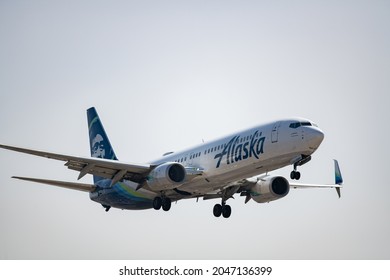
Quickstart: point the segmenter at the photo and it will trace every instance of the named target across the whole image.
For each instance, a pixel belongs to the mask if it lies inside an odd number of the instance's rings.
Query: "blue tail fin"
[[[92,107],[87,110],[90,146],[91,156],[96,158],[100,158],[114,160],[118,160],[112,147],[98,115],[95,108]],[[94,175],[94,181],[95,183],[103,178]]]

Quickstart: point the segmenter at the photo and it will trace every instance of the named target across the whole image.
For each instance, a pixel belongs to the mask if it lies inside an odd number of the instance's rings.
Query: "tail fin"
[[[98,115],[95,108],[92,107],[87,110],[90,146],[91,156],[96,158],[100,158],[114,160],[118,160],[112,147]],[[102,179],[102,177],[94,176],[94,183]]]
[[[335,184],[338,185],[342,185],[343,181],[343,180],[339,166],[338,161],[336,160],[334,160],[335,168]],[[340,187],[336,187],[336,188],[337,193],[340,199],[341,195]]]

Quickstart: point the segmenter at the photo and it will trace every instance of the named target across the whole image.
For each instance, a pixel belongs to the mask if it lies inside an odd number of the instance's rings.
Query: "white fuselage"
[[[294,163],[294,160],[302,155],[307,156],[311,155],[318,147],[323,139],[323,133],[316,125],[309,121],[304,119],[290,119],[270,123],[235,133],[217,140],[194,147],[190,149],[175,153],[171,153],[157,160],[152,162],[152,164],[160,164],[166,162],[177,162],[186,167],[196,167],[203,171],[202,175],[191,179],[191,180],[182,184],[179,189],[190,193],[194,195],[206,193],[225,186],[230,183],[274,170]],[[298,123],[303,125],[293,125]]]

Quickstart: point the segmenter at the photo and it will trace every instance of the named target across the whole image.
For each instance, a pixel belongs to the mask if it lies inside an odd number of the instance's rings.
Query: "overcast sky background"
[[[4,150],[0,150],[0,259],[390,259],[390,189],[388,181],[389,98],[390,80],[390,3],[385,1],[93,1],[0,1],[0,143],[89,157],[86,108],[96,106],[118,157],[125,161],[143,163],[156,158],[168,151],[182,149],[271,119],[300,116],[314,120],[325,133],[325,139],[310,163],[300,168],[303,183],[333,183],[333,158],[338,158],[345,182],[341,200],[334,190],[291,190],[287,197],[269,204],[245,203],[243,197],[228,201],[234,210],[230,219],[213,218],[212,207],[217,201],[180,201],[168,212],[151,210],[135,211],[111,210],[107,213],[85,193],[10,179],[14,175],[76,181],[78,174],[65,168],[63,163]],[[288,176],[291,166],[272,173]],[[86,176],[81,182],[91,182],[93,178]]]

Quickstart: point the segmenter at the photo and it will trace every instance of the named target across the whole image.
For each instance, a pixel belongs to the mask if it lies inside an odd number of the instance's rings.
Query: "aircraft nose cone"
[[[310,149],[317,149],[323,140],[324,138],[324,134],[321,130],[317,128],[312,128],[314,129],[310,129],[309,133],[307,135],[307,142]]]

